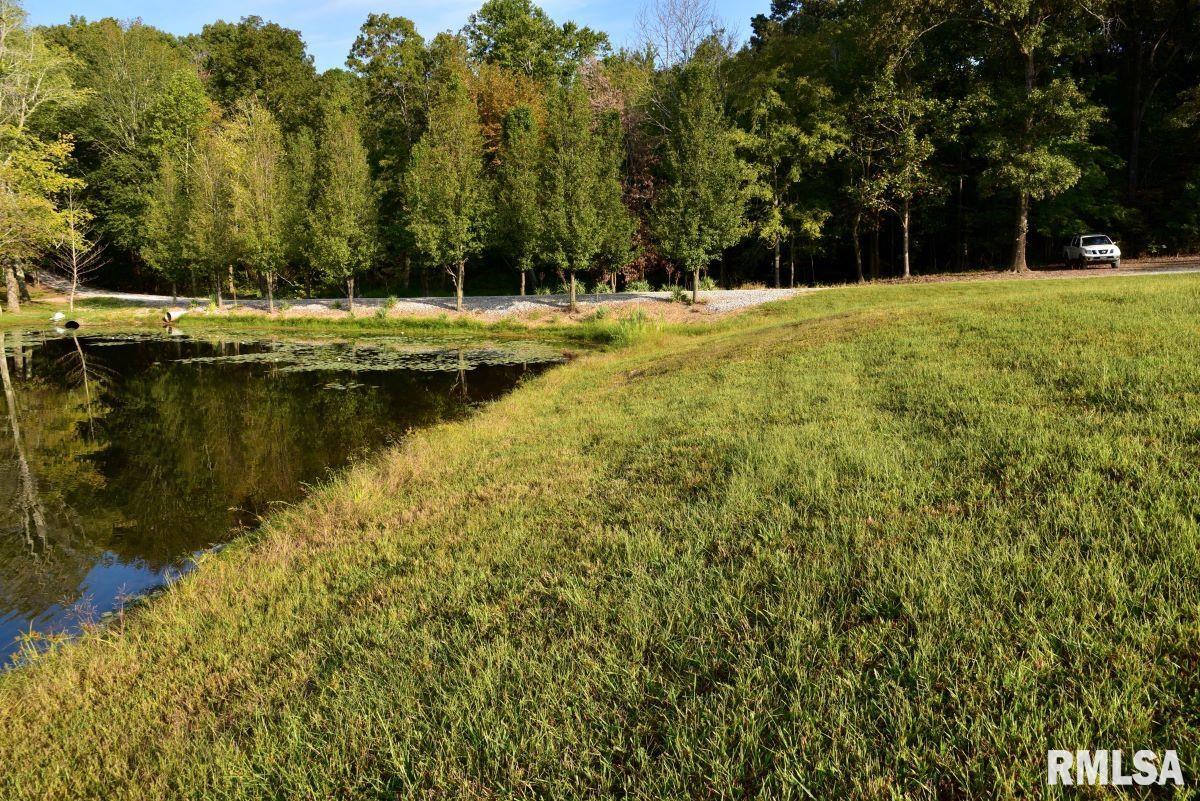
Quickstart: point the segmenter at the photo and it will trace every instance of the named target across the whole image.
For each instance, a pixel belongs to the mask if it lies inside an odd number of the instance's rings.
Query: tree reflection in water
[[[411,343],[402,346],[411,369],[380,369],[379,349],[303,344],[315,370],[268,359],[280,343],[162,337],[37,339],[32,347],[10,332],[0,335],[0,348],[7,423],[0,434],[0,451],[12,454],[0,460],[0,496],[15,499],[0,512],[0,658],[11,656],[16,635],[31,630],[51,632],[75,628],[80,606],[101,612],[114,608],[121,597],[159,585],[170,571],[183,569],[191,555],[226,540],[280,503],[297,500],[307,485],[374,448],[402,437],[407,430],[451,418],[510,389],[529,368],[516,365],[482,365],[459,349],[430,349],[426,365],[413,355]],[[375,370],[353,372],[354,358],[375,358]]]

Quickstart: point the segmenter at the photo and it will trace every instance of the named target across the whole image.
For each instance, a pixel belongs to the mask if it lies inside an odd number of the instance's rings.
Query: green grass
[[[701,331],[648,333],[626,348],[586,356],[537,378],[469,420],[416,433],[404,445],[350,471],[238,544],[203,560],[200,569],[127,620],[0,679],[0,798],[571,798],[988,798],[1043,797],[1046,748],[1178,748],[1189,783],[1200,772],[1200,278],[1166,276],[1082,281],[1011,282],[835,289],[776,304]]]
[[[85,329],[119,327],[139,327],[160,324],[160,310],[154,307],[145,305],[132,305],[122,301],[105,298],[77,299],[74,312],[69,311],[65,303],[52,303],[36,296],[34,302],[24,302],[20,312],[14,313],[5,310],[0,313],[0,330],[23,329],[47,329],[54,325],[51,320],[53,314],[61,311],[70,319],[80,321]]]
[[[450,338],[460,337],[506,339],[523,339],[534,338],[584,346],[606,346],[627,344],[637,331],[647,325],[640,314],[627,312],[601,316],[594,315],[572,322],[533,325],[511,320],[484,321],[446,315],[433,317],[411,316],[379,317],[368,310],[353,317],[271,317],[263,315],[233,314],[210,317],[195,315],[182,317],[178,326],[184,330],[237,330],[286,334],[385,335]]]

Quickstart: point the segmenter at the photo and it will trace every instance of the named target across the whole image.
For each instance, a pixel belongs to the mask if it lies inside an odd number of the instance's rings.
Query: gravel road
[[[464,298],[464,310],[499,317],[539,310],[563,310],[568,306],[568,295],[528,295],[524,296],[468,296]],[[699,292],[701,301],[709,311],[719,313],[732,311],[794,296],[810,289],[751,289],[705,291]],[[631,303],[650,302],[669,303],[672,294],[666,292],[644,292],[646,293],[580,294],[576,298],[580,305],[620,306]],[[398,298],[392,307],[394,314],[425,314],[455,310],[454,297]],[[78,293],[78,297],[119,299],[130,303],[162,306],[187,304],[192,298],[180,297],[173,302],[170,296],[84,290]],[[292,312],[325,311],[345,307],[345,297],[278,301],[277,307],[286,302]],[[381,298],[355,298],[355,308],[375,309],[383,306],[389,301]],[[266,309],[266,301],[257,299],[239,300],[239,306],[257,309]],[[208,298],[197,298],[195,302],[208,303]]]
[[[934,282],[1055,278],[1079,279],[1118,276],[1200,272],[1200,259],[1194,258],[1129,260],[1118,270],[1099,268],[1070,270],[1053,268],[1041,269],[1019,276],[1003,271],[922,276],[914,277],[911,282]],[[564,310],[569,302],[566,295],[468,296],[464,298],[464,311],[495,318],[542,310]],[[702,291],[700,296],[705,309],[712,313],[730,312],[817,290],[816,289],[755,289]],[[670,303],[669,292],[577,295],[579,304],[589,306],[620,306],[633,303]],[[453,297],[399,298],[393,307],[393,313],[401,315],[452,312],[455,306]],[[128,303],[162,306],[187,304],[191,299],[182,297],[173,301],[171,296],[87,290],[81,290],[77,297],[117,299]],[[279,305],[287,303],[293,312],[323,312],[346,306],[344,297],[279,301]],[[388,301],[381,298],[355,299],[355,308],[374,309],[384,306]],[[239,300],[239,306],[265,310],[265,300]],[[51,278],[45,282],[54,289],[62,288]],[[196,298],[197,303],[208,304],[208,298]]]

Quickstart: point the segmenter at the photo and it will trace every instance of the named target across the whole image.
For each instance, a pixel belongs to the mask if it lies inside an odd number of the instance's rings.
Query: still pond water
[[[4,396],[0,406],[0,666],[11,661],[26,633],[67,634],[187,570],[192,558],[252,527],[277,504],[298,500],[308,485],[358,457],[403,437],[408,430],[453,418],[512,389],[519,381],[562,359],[558,351],[537,343],[436,343],[390,338],[349,341],[308,341],[154,335],[74,336],[0,332]]]

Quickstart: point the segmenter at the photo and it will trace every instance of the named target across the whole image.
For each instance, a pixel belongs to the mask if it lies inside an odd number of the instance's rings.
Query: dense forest
[[[425,38],[407,18],[369,14],[343,68],[318,73],[299,33],[256,17],[207,25],[199,33],[178,38],[137,21],[72,19],[68,24],[35,29],[12,0],[0,0],[0,255],[10,307],[18,306],[32,272],[50,268],[107,285],[214,296],[383,293],[605,291],[664,285],[787,285],[991,267],[1019,270],[1055,259],[1066,236],[1096,230],[1115,236],[1128,255],[1191,252],[1200,246],[1200,20],[1192,0],[779,0],[752,21],[748,42],[729,37],[704,0],[653,0],[643,13],[641,45],[615,50],[603,32],[553,20],[529,0],[487,0],[461,30]]]

